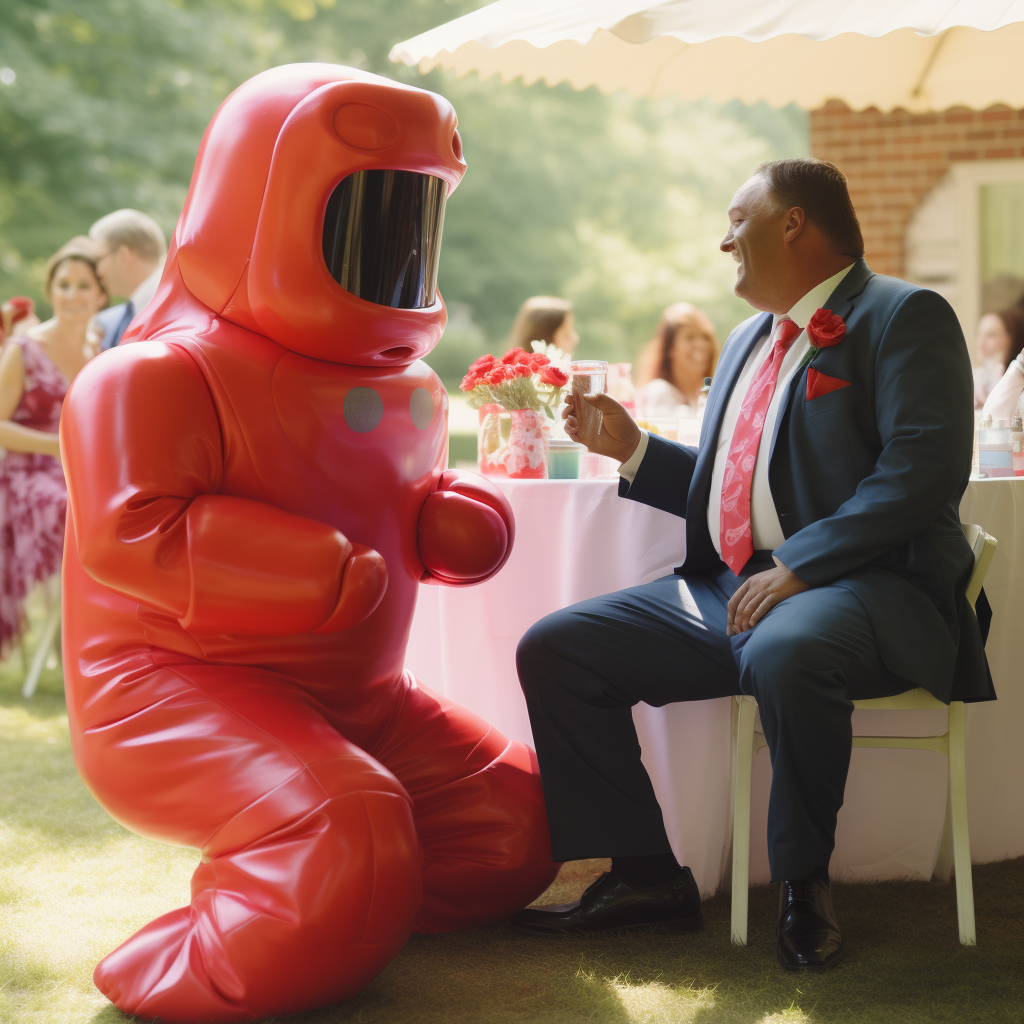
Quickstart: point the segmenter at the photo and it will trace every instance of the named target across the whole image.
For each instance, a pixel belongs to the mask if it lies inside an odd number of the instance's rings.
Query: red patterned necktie
[[[735,575],[739,574],[753,553],[750,508],[751,484],[767,412],[776,388],[781,365],[788,350],[802,329],[792,319],[782,318],[777,323],[772,351],[756,373],[744,397],[734,430],[726,463],[721,494],[720,527],[721,556]]]

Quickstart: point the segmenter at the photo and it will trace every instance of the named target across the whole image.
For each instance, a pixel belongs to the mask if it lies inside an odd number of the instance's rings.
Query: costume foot
[[[169,1022],[198,1021],[226,1024],[251,1020],[253,1013],[218,990],[218,984],[229,991],[238,985],[228,965],[216,964],[223,969],[223,976],[213,980],[208,972],[192,927],[190,909],[186,907],[172,912],[152,922],[103,959],[95,969],[94,981],[98,989],[122,1012],[148,1020],[157,1017]]]
[[[833,908],[828,879],[813,877],[795,882],[782,881],[780,895],[780,912],[777,935],[777,955],[779,963],[785,968],[793,971],[829,969],[837,965],[845,956],[846,950]]]
[[[524,933],[547,935],[600,932],[613,930],[638,929],[686,932],[703,928],[700,894],[690,869],[685,866],[676,878],[661,885],[642,889],[629,886],[611,873],[605,873],[592,884],[575,903],[522,910],[509,919],[510,928]]]

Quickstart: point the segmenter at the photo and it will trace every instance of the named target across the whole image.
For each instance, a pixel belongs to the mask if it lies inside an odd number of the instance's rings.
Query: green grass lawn
[[[750,946],[730,947],[728,895],[720,894],[706,904],[707,929],[694,936],[538,940],[513,934],[499,925],[413,941],[363,993],[346,1004],[291,1019],[298,1024],[512,1024],[578,1022],[598,1024],[826,1024],[930,1024],[934,1022],[1024,1023],[1024,867],[1024,859],[974,869],[979,946],[967,949],[958,945],[954,888],[932,883],[837,884],[835,902],[851,948],[847,963],[826,975],[794,976],[777,967],[774,956],[775,890],[762,887],[751,892]],[[91,969],[102,956],[146,921],[185,902],[196,853],[144,841],[116,825],[91,798],[74,771],[59,670],[45,673],[38,694],[29,702],[20,698],[21,664],[17,654],[0,668],[0,1022],[4,1023],[127,1022],[91,985]],[[578,893],[602,867],[597,861],[569,864],[544,901],[559,901]]]

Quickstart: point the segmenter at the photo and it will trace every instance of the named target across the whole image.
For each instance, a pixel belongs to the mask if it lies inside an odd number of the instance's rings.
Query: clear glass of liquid
[[[571,363],[571,389],[574,399],[576,418],[579,424],[579,434],[585,438],[600,435],[603,413],[582,399],[585,394],[591,396],[605,393],[607,389],[608,362],[599,360],[582,360]]]

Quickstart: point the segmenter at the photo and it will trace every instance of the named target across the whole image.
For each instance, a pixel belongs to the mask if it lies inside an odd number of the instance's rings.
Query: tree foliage
[[[393,43],[479,6],[467,0],[0,0],[0,296],[24,290],[40,299],[41,264],[55,248],[108,210],[129,205],[151,212],[169,233],[183,200],[198,143],[211,114],[231,89],[263,68],[298,59],[347,63],[441,92],[457,107],[469,171],[447,208],[440,286],[452,312],[450,328],[431,361],[449,381],[483,348],[500,346],[519,303],[533,293],[563,294],[575,301],[586,354],[628,359],[652,332],[663,305],[685,298],[704,305],[723,331],[747,313],[731,293],[732,262],[717,252],[728,197],[758,161],[806,151],[806,123],[800,111],[626,99],[596,92],[419,73],[386,60]]]

